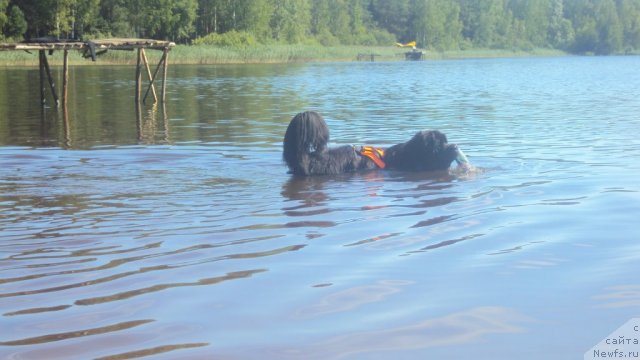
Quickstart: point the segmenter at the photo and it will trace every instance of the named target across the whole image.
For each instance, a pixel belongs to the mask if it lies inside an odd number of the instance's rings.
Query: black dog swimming
[[[380,168],[393,169],[405,171],[432,171],[448,169],[454,160],[461,166],[470,166],[467,158],[457,145],[448,144],[446,135],[436,130],[424,131],[417,132],[409,141],[392,146],[386,149],[376,148],[366,146],[358,148],[349,145],[332,148],[326,148],[329,140],[329,130],[326,123],[321,115],[312,111],[298,113],[293,117],[286,131],[283,143],[283,158],[292,174],[305,176],[314,175],[335,174]]]

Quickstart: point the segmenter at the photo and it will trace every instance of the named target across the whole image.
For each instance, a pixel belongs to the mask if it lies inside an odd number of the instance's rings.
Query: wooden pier
[[[159,101],[155,86],[159,71],[162,67],[162,83],[160,101],[164,103],[166,95],[166,82],[168,63],[168,55],[171,48],[175,46],[174,42],[148,39],[123,39],[119,38],[84,41],[68,41],[46,38],[41,38],[19,43],[0,43],[0,51],[38,51],[40,76],[40,95],[41,103],[44,107],[46,100],[46,83],[47,81],[57,107],[60,102],[47,58],[46,52],[51,54],[55,51],[63,51],[63,69],[62,102],[65,106],[67,102],[68,72],[68,54],[70,50],[82,51],[84,57],[96,61],[97,56],[110,50],[119,50],[132,51],[137,50],[137,57],[135,77],[135,101],[137,105],[142,100],[144,102],[151,91],[155,103]],[[163,53],[153,73],[146,55],[145,49],[161,50]],[[147,75],[149,82],[145,95],[141,99],[143,66]]]
[[[358,62],[359,61],[367,61],[374,62],[376,56],[381,56],[380,54],[370,53],[359,53],[356,58]]]

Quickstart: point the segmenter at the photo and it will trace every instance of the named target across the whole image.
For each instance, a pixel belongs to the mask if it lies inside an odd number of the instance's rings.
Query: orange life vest
[[[360,154],[367,157],[373,161],[379,168],[384,169],[386,165],[383,160],[384,154],[384,149],[374,147],[370,146],[362,146],[359,151]]]

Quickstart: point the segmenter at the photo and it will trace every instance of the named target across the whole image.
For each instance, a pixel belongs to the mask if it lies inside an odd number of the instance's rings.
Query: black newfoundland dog
[[[409,141],[384,149],[365,146],[358,148],[349,145],[332,148],[326,148],[329,140],[329,130],[326,123],[321,115],[315,112],[308,111],[297,114],[293,117],[286,131],[283,143],[283,158],[292,174],[306,176],[313,175],[336,174],[355,171],[382,168],[406,171],[431,171],[448,169],[453,161],[464,167],[470,167],[468,160],[464,154],[456,145],[447,143],[446,135],[436,130],[417,132]]]

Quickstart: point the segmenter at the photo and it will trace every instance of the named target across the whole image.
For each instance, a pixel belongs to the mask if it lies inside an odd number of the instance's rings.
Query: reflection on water
[[[167,105],[136,107],[133,102],[133,80],[127,67],[79,67],[72,70],[68,109],[40,108],[26,94],[37,93],[37,69],[0,69],[0,324],[0,359],[134,358],[153,355],[159,358],[425,358],[564,359],[579,356],[613,329],[638,314],[638,232],[635,219],[640,208],[638,117],[640,110],[638,57],[606,58],[507,59],[425,62],[313,64],[288,66],[177,66],[170,68]],[[439,128],[464,150],[476,169],[432,173],[373,172],[297,179],[287,174],[280,153],[283,133],[291,116],[302,109],[314,109],[326,115],[335,144],[391,145],[408,139],[418,129]]]
[[[143,105],[135,105],[135,122],[137,129],[137,139],[138,143],[146,145],[163,144],[167,144],[171,143],[170,131],[166,107],[165,103],[160,104],[156,103],[143,109]],[[78,121],[75,116],[70,116],[68,106],[63,105],[59,111],[42,109],[40,121],[42,128],[43,137],[46,138],[50,136],[47,130],[49,121],[53,120],[57,126],[62,126],[61,134],[57,135],[58,140],[55,145],[67,149],[72,149],[86,146],[86,140],[78,136],[76,130]],[[48,115],[48,111],[54,111],[52,120]]]
[[[10,346],[23,345],[28,345],[52,342],[57,341],[61,341],[73,338],[88,336],[110,332],[124,330],[145,324],[154,321],[152,320],[140,320],[138,321],[132,321],[99,328],[95,328],[76,331],[65,333],[52,334],[38,337],[31,338],[12,341],[0,342],[0,345]]]
[[[168,120],[168,116],[165,103],[160,104],[155,103],[148,108],[143,116],[142,106],[140,104],[136,104],[136,122],[138,129],[138,141],[143,144],[149,145],[158,144],[156,143],[167,144],[171,142],[170,131]]]
[[[295,316],[298,318],[308,318],[322,316],[336,312],[346,312],[362,306],[368,303],[381,301],[390,296],[401,291],[402,286],[411,284],[411,282],[400,280],[382,280],[377,283],[372,285],[361,285],[331,294],[323,298],[317,303],[298,310]]]
[[[636,308],[640,307],[640,285],[636,284],[631,285],[620,285],[607,288],[605,294],[593,296],[596,299],[602,303],[597,307],[608,308]]]
[[[374,354],[382,358],[394,352],[409,353],[418,350],[424,350],[435,347],[452,346],[476,342],[489,335],[499,333],[518,333],[525,330],[516,324],[522,322],[527,318],[509,309],[497,307],[479,307],[455,313],[439,318],[422,320],[407,325],[375,331],[367,331],[334,337],[322,343],[313,345],[306,349],[287,350],[286,352],[274,354],[273,358],[282,358],[291,357],[295,358],[306,357],[321,359],[329,359],[349,357],[356,357],[368,354]],[[412,356],[418,356],[419,352]]]

